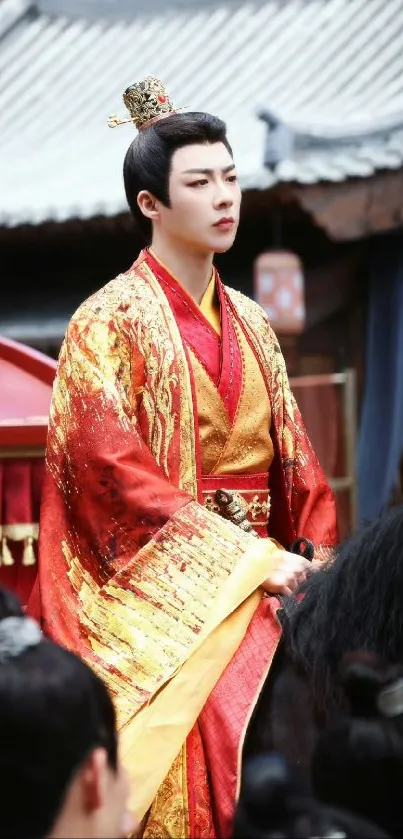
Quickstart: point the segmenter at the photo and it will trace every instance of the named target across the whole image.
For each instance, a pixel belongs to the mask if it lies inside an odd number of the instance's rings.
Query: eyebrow
[[[184,170],[182,174],[201,174],[210,175],[214,174],[214,170],[210,168],[197,168],[193,169]],[[226,174],[235,169],[235,163],[233,163],[225,167],[221,170],[222,174]]]

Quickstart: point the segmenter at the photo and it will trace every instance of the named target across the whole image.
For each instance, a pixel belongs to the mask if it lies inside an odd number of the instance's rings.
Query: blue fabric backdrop
[[[358,504],[360,521],[367,521],[380,514],[387,503],[397,478],[400,459],[403,449],[403,234],[390,236],[383,236],[374,241],[371,262],[370,297],[366,357],[365,388],[358,447]]]

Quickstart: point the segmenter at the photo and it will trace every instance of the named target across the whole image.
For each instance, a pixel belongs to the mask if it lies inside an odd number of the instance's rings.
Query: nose
[[[222,181],[216,184],[217,185],[214,197],[214,209],[221,209],[231,207],[233,203],[233,197],[232,193],[231,188],[226,182]]]

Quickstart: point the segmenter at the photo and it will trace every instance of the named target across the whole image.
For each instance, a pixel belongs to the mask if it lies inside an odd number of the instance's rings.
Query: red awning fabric
[[[48,418],[52,389],[56,368],[56,361],[37,351],[22,344],[0,337],[0,449],[28,447],[44,447],[46,440]]]
[[[40,504],[44,472],[44,455],[53,382],[57,365],[54,360],[25,345],[0,337],[0,584],[12,589],[26,606],[37,573],[36,562]]]

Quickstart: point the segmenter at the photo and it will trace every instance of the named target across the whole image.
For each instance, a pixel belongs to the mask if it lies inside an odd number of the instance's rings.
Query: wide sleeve
[[[293,527],[295,537],[304,537],[311,540],[315,546],[315,558],[326,560],[332,558],[338,539],[337,516],[335,498],[312,445],[295,398],[291,389],[284,359],[274,332],[269,326],[271,340],[275,350],[276,366],[272,381],[272,398],[275,409],[274,422],[275,422]]]
[[[327,560],[332,558],[338,539],[337,516],[335,498],[325,475],[310,441],[294,396],[291,395],[294,454],[293,462],[291,468],[291,511],[297,536],[304,536],[312,541],[315,546],[315,559]],[[286,429],[291,418],[286,414]]]
[[[273,531],[281,543],[287,545],[298,536],[310,539],[315,545],[315,556],[319,559],[330,559],[338,539],[336,507],[334,496],[309,439],[305,426],[290,386],[284,358],[277,338],[270,324],[266,312],[254,301],[231,289],[227,289],[235,312],[257,355],[267,383],[272,409],[272,435],[275,448],[275,457],[270,472],[272,495],[272,509],[270,523],[274,524]]]
[[[99,317],[72,320],[60,357],[51,410],[47,451],[47,471],[40,527],[40,584],[45,633],[82,655],[106,681],[119,704],[120,721],[127,719],[169,679],[210,632],[260,585],[279,561],[278,549],[268,540],[257,540],[206,509],[175,485],[145,443],[140,426],[141,406],[145,384],[144,358],[124,330]]]
[[[107,568],[115,570],[159,532],[174,513],[193,500],[169,481],[144,441],[139,425],[139,410],[144,390],[144,360],[133,341],[114,323],[103,323],[101,318],[81,319],[71,322],[62,351],[53,398],[47,450],[47,465],[55,473],[62,468],[61,482],[66,503],[66,514],[79,547]]]

